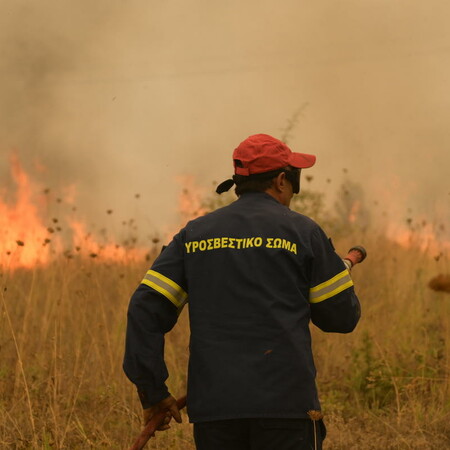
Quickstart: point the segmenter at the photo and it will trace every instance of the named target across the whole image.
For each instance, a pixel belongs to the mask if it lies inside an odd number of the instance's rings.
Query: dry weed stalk
[[[317,427],[316,422],[322,420],[324,416],[323,415],[321,411],[313,410],[311,410],[307,412],[307,413],[313,423],[314,437],[314,450],[317,450]]]
[[[121,368],[127,304],[131,294],[150,263],[108,264],[99,262],[99,258],[85,260],[74,251],[74,259],[63,258],[45,269],[4,273],[2,283],[8,283],[8,294],[0,300],[4,311],[0,319],[0,447],[35,448],[126,448],[140,429],[140,406],[135,390],[122,373]],[[378,262],[375,254],[354,276],[355,286],[362,303],[363,317],[355,332],[348,336],[325,334],[312,329],[323,410],[327,411],[328,449],[356,448],[363,450],[382,448],[448,448],[450,431],[448,422],[450,315],[450,302],[425,286],[439,263],[445,272],[446,259],[420,258],[410,250],[401,249],[388,253],[386,244],[377,240],[380,256]],[[166,341],[166,357],[170,375],[169,384],[172,392],[186,391],[189,332],[188,315],[185,309]],[[148,448],[194,449],[191,426],[186,422],[150,440]],[[364,334],[375,336],[373,352],[362,352],[359,360],[370,368],[368,375],[374,380],[357,386],[354,376],[365,376],[361,367],[350,365],[355,352],[360,352]],[[321,416],[311,414],[316,434]],[[347,248],[349,242],[335,240],[336,248]]]
[[[22,356],[19,347],[18,343],[14,329],[3,292],[0,292],[1,297],[4,311],[6,317],[16,353],[17,357],[17,364],[19,368],[23,383],[26,396],[29,413],[29,418],[33,434],[33,440],[35,444],[36,430],[35,423],[33,415],[33,410],[31,400],[30,392],[29,388],[25,374]],[[16,383],[13,384],[16,386]]]

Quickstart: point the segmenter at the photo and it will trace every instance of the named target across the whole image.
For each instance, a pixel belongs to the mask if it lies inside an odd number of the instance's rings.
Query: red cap
[[[317,158],[313,155],[292,152],[286,144],[279,140],[271,136],[264,134],[257,134],[249,137],[240,144],[234,151],[233,158],[235,170],[235,174],[246,176],[267,172],[289,166],[297,168],[308,168],[314,165]]]

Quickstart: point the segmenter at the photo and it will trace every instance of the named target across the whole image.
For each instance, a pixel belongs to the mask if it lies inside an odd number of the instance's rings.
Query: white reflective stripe
[[[145,276],[141,283],[151,287],[163,295],[175,305],[179,310],[185,305],[187,301],[188,295],[180,286],[173,281],[161,274],[153,270],[149,270]]]
[[[317,303],[332,297],[354,285],[349,272],[346,268],[345,270],[328,280],[310,289],[309,302],[312,303]]]

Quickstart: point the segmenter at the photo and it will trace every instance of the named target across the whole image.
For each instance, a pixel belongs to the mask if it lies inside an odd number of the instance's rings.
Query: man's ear
[[[287,181],[285,172],[281,172],[275,179],[275,186],[274,186],[278,192],[280,192],[284,191]]]

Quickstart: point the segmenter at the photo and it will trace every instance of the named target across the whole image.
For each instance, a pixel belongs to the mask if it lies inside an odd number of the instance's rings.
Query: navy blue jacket
[[[349,272],[320,227],[312,220],[287,208],[266,193],[246,193],[232,204],[190,222],[176,236],[156,260],[133,295],[129,307],[124,370],[131,381],[137,385],[143,407],[148,407],[169,395],[165,382],[168,375],[164,360],[164,334],[173,327],[182,308],[188,300],[191,331],[188,382],[188,414],[192,422],[239,418],[275,417],[286,418],[307,418],[307,410],[320,410],[315,383],[316,373],[311,349],[310,320],[323,331],[346,333],[353,330],[360,318],[360,307]]]

